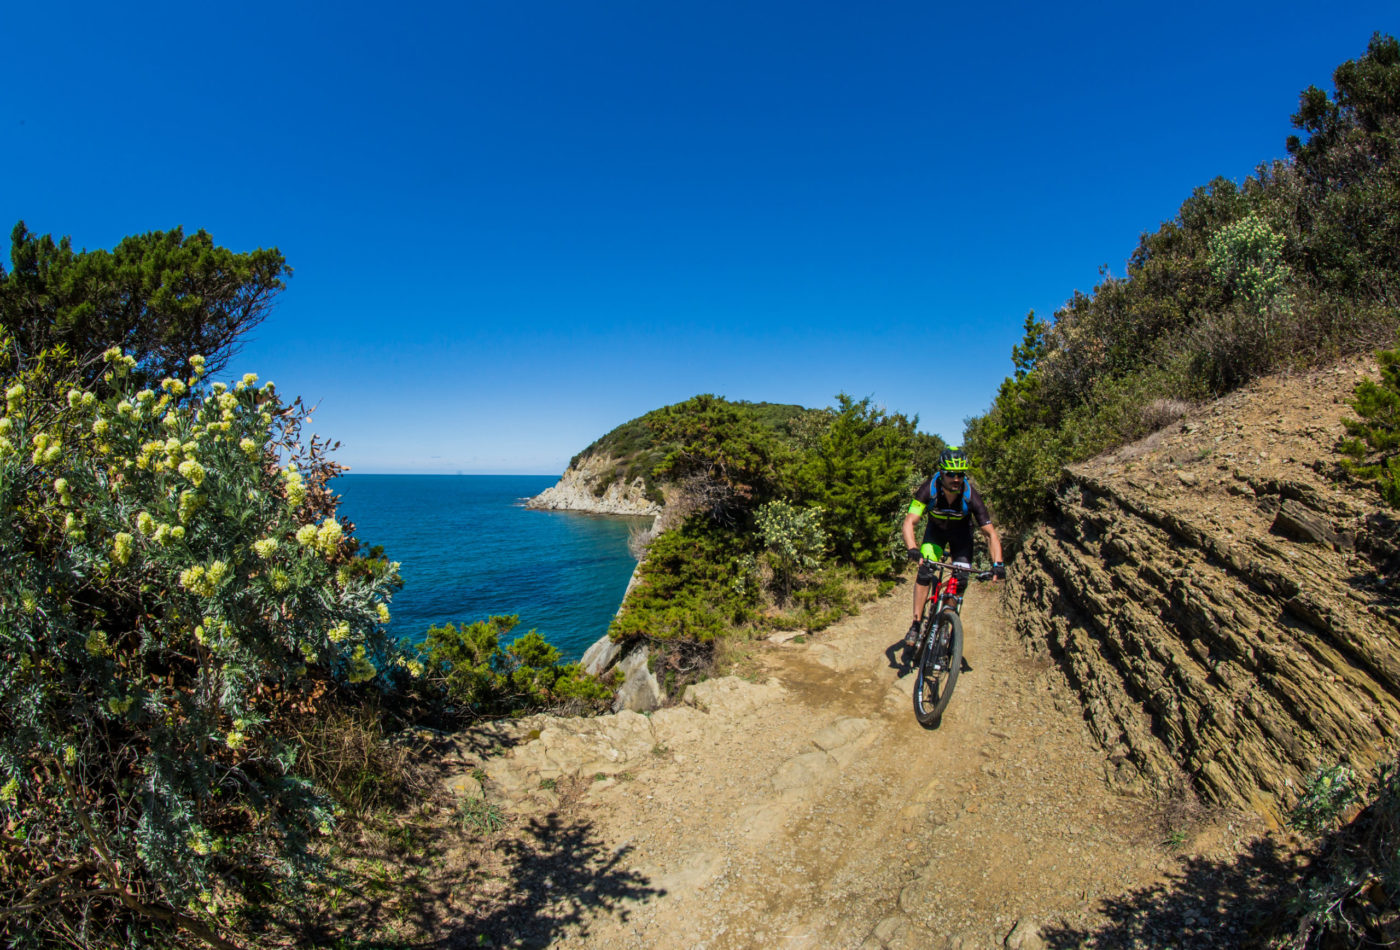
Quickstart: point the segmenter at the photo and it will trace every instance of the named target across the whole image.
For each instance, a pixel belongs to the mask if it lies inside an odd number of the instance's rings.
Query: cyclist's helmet
[[[959,447],[954,446],[946,448],[940,455],[939,471],[953,473],[965,473],[969,470],[970,464],[966,453]]]

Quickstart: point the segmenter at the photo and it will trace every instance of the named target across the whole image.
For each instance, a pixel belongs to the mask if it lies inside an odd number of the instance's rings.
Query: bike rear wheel
[[[920,725],[931,726],[938,723],[950,700],[962,663],[963,632],[960,618],[957,613],[950,610],[942,613],[938,619],[938,626],[924,639],[918,660],[913,696],[914,712]]]

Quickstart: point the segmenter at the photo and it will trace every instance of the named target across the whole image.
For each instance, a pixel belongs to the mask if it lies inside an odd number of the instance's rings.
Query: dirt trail
[[[974,948],[1096,945],[1230,945],[1242,936],[1250,906],[1231,889],[1229,861],[1260,829],[1239,817],[1164,821],[1162,804],[1112,794],[1105,780],[1106,764],[1058,670],[1028,657],[1000,613],[996,587],[976,586],[965,601],[966,667],[941,727],[927,731],[914,720],[909,693],[913,680],[895,668],[897,635],[908,625],[908,584],[806,643],[767,647],[759,655],[759,684],[726,677],[695,693],[692,707],[661,710],[647,718],[626,713],[575,728],[589,733],[569,746],[548,723],[528,740],[487,763],[487,793],[509,799],[518,819],[542,828],[564,806],[608,860],[583,895],[543,887],[529,927],[486,935],[498,945],[643,948]],[[1182,882],[1213,889],[1210,900],[1180,896]],[[605,875],[626,883],[609,891]]]

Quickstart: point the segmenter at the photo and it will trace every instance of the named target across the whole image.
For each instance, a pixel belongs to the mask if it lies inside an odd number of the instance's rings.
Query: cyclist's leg
[[[920,549],[922,556],[927,560],[937,562],[942,560],[949,541],[947,529],[931,520],[926,526]],[[915,624],[920,622],[935,572],[921,564],[915,583],[913,606],[913,619]]]
[[[970,518],[950,529],[948,538],[949,558],[954,568],[953,573],[957,580],[958,604],[966,592],[972,568],[973,546],[973,535]]]
[[[949,554],[949,559],[956,568],[970,570],[972,561],[974,544],[972,528],[969,520],[965,520],[949,529],[946,543]]]

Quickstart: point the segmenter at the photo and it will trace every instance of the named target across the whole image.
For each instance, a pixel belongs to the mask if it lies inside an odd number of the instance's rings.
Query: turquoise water
[[[344,475],[331,485],[342,498],[340,514],[355,523],[357,537],[367,545],[382,545],[388,558],[401,562],[405,588],[393,597],[391,633],[416,640],[431,624],[470,622],[496,614],[519,614],[521,621],[513,636],[535,628],[560,650],[566,660],[576,660],[590,644],[604,634],[621,601],[635,563],[627,548],[629,528],[638,520],[561,512],[530,511],[523,502],[556,482],[553,476],[498,476]]]

